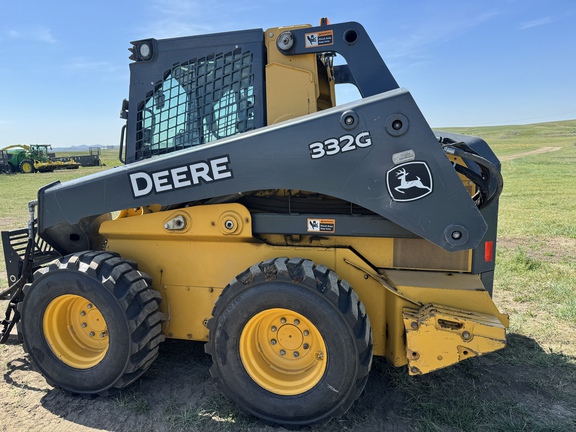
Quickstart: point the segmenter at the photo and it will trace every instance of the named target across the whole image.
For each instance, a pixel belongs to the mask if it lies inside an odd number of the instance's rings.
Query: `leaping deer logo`
[[[414,187],[431,191],[431,188],[423,184],[419,176],[416,176],[416,180],[406,181],[406,177],[410,174],[403,168],[396,172],[396,177],[400,179],[401,183],[400,185],[394,188],[398,192],[403,194],[406,193],[402,190],[413,188]]]

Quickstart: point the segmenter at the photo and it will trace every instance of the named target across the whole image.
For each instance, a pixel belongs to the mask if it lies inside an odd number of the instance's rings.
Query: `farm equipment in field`
[[[59,161],[55,161],[50,158],[49,153],[50,145],[40,144],[32,145],[14,145],[6,147],[2,150],[6,155],[6,160],[2,167],[2,173],[19,173],[51,172],[57,169],[76,169],[81,165],[69,158]]]
[[[102,164],[100,157],[101,153],[101,147],[89,147],[88,154],[74,154],[73,158],[67,157],[56,157],[55,155],[51,157],[51,160],[55,162],[65,162],[71,159],[80,166],[84,167],[101,166]]]
[[[64,183],[52,183],[38,190],[38,200],[30,203],[29,228],[2,232],[8,277],[12,285],[4,294],[11,298],[4,322],[4,342],[16,322],[31,360],[50,384],[80,395],[107,395],[132,383],[150,367],[164,338],[202,341],[212,359],[211,375],[244,411],[270,422],[293,426],[321,423],[343,414],[362,393],[375,354],[418,376],[504,347],[508,316],[500,314],[492,299],[499,196],[502,186],[499,161],[485,142],[478,138],[431,130],[408,90],[399,87],[362,26],[353,22],[332,25],[323,19],[319,27],[301,26],[251,30],[162,40],[148,39],[132,42],[130,93],[121,110],[124,125],[119,156],[126,165]],[[356,85],[362,99],[336,106],[335,86],[345,83]],[[347,64],[333,65],[336,52]]]

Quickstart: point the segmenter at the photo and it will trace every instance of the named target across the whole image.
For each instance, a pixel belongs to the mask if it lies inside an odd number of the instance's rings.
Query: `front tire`
[[[165,315],[159,311],[160,294],[150,288],[151,279],[146,274],[138,271],[135,263],[108,252],[84,252],[66,256],[34,273],[34,282],[24,287],[24,299],[21,305],[21,328],[24,340],[24,348],[28,352],[33,363],[51,385],[76,394],[106,396],[130,384],[143,374],[157,357],[159,344],[165,339],[160,329]]]
[[[21,173],[33,173],[36,171],[33,160],[28,159],[24,159],[19,165],[19,169]]]
[[[315,266],[310,260],[280,258],[255,265],[238,276],[227,286],[216,303],[212,318],[208,323],[210,338],[205,351],[212,356],[211,375],[218,380],[224,393],[248,413],[268,421],[288,426],[299,426],[326,422],[345,413],[361,393],[366,383],[372,360],[372,340],[370,323],[364,307],[348,283],[339,279],[335,273],[322,265]]]

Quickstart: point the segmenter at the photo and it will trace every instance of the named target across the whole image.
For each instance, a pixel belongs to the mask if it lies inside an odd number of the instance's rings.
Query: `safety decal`
[[[388,171],[386,177],[388,190],[393,200],[397,202],[405,202],[418,200],[432,193],[433,188],[432,175],[428,166],[425,162],[419,161],[415,161],[398,165]]]
[[[306,48],[312,48],[320,46],[324,46],[333,45],[334,41],[333,34],[333,30],[328,30],[312,33],[307,33],[305,36],[305,44]]]
[[[307,219],[307,231],[315,233],[335,233],[335,219]]]

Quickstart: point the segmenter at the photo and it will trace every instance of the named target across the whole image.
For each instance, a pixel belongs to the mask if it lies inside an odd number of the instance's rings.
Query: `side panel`
[[[192,207],[163,213],[153,213],[109,221],[102,224],[101,233],[108,238],[107,249],[137,261],[141,269],[152,276],[154,289],[158,290],[164,298],[162,307],[168,318],[163,330],[170,338],[208,340],[208,331],[204,324],[210,317],[214,303],[223,289],[234,277],[253,265],[265,260],[282,256],[305,258],[333,269],[341,278],[349,282],[365,305],[372,325],[374,340],[374,354],[387,356],[396,366],[407,363],[402,309],[415,306],[391,292],[374,277],[376,270],[353,250],[343,244],[339,247],[271,246],[252,238],[251,215],[243,206],[234,204]],[[389,279],[401,292],[424,303],[432,303],[490,314],[501,317],[477,275],[453,274],[434,272],[396,271],[385,272]],[[373,239],[374,243],[380,241],[383,255],[391,254],[391,243],[389,239]],[[177,218],[185,221],[177,230],[166,228]]]

